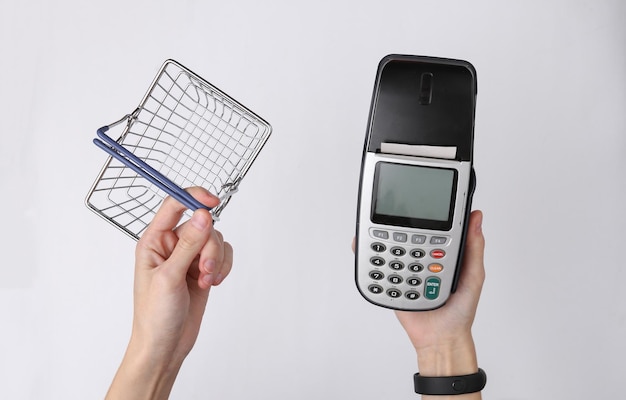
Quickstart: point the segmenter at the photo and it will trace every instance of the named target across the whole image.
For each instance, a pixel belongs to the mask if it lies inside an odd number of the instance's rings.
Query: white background
[[[1,125],[0,166],[2,230],[0,236],[0,399],[93,399],[103,397],[122,356],[130,332],[134,242],[88,210],[82,201],[107,156],[90,143],[98,128],[134,110],[165,58],[176,59],[260,114],[274,126],[273,135],[218,224],[237,252],[232,276],[213,292],[197,345],[186,362],[172,394],[173,399],[414,399],[412,376],[417,367],[413,350],[392,312],[366,303],[355,289],[350,245],[354,230],[358,171],[375,73],[379,59],[392,52],[467,59],[477,68],[479,85],[475,150],[478,185],[474,205],[485,212],[487,279],[474,329],[480,364],[489,375],[485,399],[615,399],[623,396],[626,320],[624,246],[626,218],[626,3],[620,0],[524,1],[218,1],[36,1],[0,0],[0,99]]]

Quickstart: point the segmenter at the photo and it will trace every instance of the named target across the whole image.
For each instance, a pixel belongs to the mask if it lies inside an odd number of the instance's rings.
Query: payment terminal
[[[381,60],[376,76],[363,152],[358,197],[355,256],[355,277],[358,290],[370,303],[393,309],[415,311],[429,310],[441,307],[455,290],[461,265],[468,221],[475,184],[473,157],[474,119],[477,90],[476,71],[467,61],[408,55],[388,55]]]

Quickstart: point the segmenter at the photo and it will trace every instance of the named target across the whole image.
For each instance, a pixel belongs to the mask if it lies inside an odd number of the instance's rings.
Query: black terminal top
[[[379,64],[370,113],[366,149],[370,152],[380,152],[381,142],[387,142],[414,145],[449,146],[457,147],[456,159],[460,161],[472,161],[475,104],[477,92],[476,74],[474,67],[466,61],[417,56],[391,55],[384,58]]]

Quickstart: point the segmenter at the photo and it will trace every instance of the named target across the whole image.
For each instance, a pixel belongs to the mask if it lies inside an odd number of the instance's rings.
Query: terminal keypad
[[[369,247],[371,251],[369,276],[371,280],[367,287],[370,292],[374,294],[394,298],[404,297],[409,300],[416,300],[423,297],[429,300],[434,300],[439,296],[440,273],[446,266],[446,248],[450,241],[449,237],[442,235],[431,235],[380,229],[371,229]]]

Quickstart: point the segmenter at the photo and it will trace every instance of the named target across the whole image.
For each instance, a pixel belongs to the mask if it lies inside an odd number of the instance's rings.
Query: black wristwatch
[[[423,376],[418,373],[414,374],[414,385],[416,393],[426,395],[457,395],[477,392],[482,390],[485,387],[487,378],[485,372],[479,368],[477,373],[467,375],[440,377],[429,377]]]

